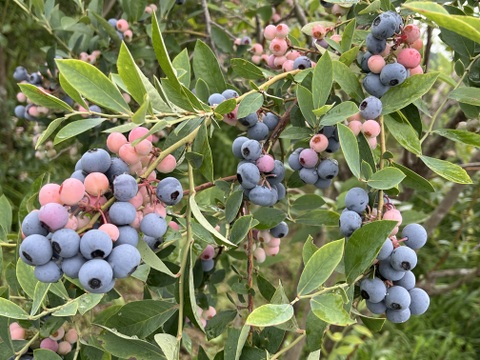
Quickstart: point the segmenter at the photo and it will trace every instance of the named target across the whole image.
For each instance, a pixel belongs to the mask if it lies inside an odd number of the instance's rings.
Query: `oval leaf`
[[[462,87],[456,89],[449,93],[448,97],[452,99],[454,99],[462,103],[469,104],[475,106],[480,106],[480,90],[479,88],[467,87]]]
[[[451,163],[447,161],[434,158],[426,156],[420,156],[420,158],[425,164],[429,168],[434,172],[439,175],[450,181],[461,184],[473,184],[472,180],[466,171],[458,165]]]
[[[262,70],[258,67],[252,63],[247,60],[239,58],[235,58],[231,60],[230,64],[232,68],[233,72],[245,79],[253,80],[264,79],[265,77]]]
[[[402,171],[393,167],[387,167],[383,169],[374,173],[369,179],[367,183],[371,188],[382,190],[387,190],[395,187],[402,182],[402,181],[406,176]]]
[[[4,298],[0,297],[0,316],[3,316],[8,318],[17,319],[28,319],[29,315],[20,307],[14,303]]]
[[[355,177],[360,178],[361,174],[360,157],[359,153],[359,149],[356,137],[350,128],[342,124],[337,125],[340,143],[345,159],[352,173]]]
[[[438,129],[433,132],[436,133],[451,140],[465,144],[470,145],[477,147],[480,147],[480,135],[467,130],[445,129]]]
[[[345,120],[350,116],[358,113],[358,106],[354,103],[350,101],[345,101],[336,106],[327,112],[327,113],[321,120],[320,125],[327,126],[336,124]]]
[[[293,306],[289,304],[266,304],[254,310],[248,317],[246,321],[246,325],[256,326],[260,327],[273,326],[281,324],[286,322],[292,318],[294,314]]]
[[[310,300],[310,303],[312,311],[318,318],[330,324],[342,326],[350,325],[356,322],[351,319],[348,313],[344,308],[343,299],[341,295],[333,293],[327,293],[315,297]]]
[[[264,99],[263,95],[259,92],[255,92],[255,93],[248,94],[245,98],[242,99],[238,107],[237,115],[238,119],[246,116],[257,111],[263,104]]]
[[[402,181],[402,185],[421,191],[431,192],[435,191],[435,190],[431,183],[426,179],[404,166],[396,163],[392,163],[393,166],[401,170],[407,177]]]
[[[58,132],[54,140],[54,146],[62,142],[78,135],[101,124],[101,123],[107,119],[101,118],[92,118],[90,119],[80,120],[72,122],[68,124],[60,130]]]
[[[65,110],[70,112],[74,110],[66,103],[60,99],[46,92],[41,88],[33,85],[25,83],[26,84],[18,84],[24,94],[34,103],[38,105],[53,109],[58,109]]]
[[[420,142],[417,136],[417,133],[410,123],[405,119],[401,113],[389,115],[384,116],[384,122],[390,133],[400,144],[402,146],[409,151],[417,155],[421,155],[422,152]]]

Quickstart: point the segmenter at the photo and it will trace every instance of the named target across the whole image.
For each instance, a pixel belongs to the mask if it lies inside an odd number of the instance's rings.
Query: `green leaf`
[[[208,129],[206,124],[202,124],[198,132],[193,144],[193,150],[203,155],[203,160],[200,169],[201,174],[209,181],[214,182],[214,170],[213,157],[209,139],[208,134]]]
[[[325,126],[334,125],[345,120],[350,116],[358,113],[358,106],[354,103],[350,101],[346,101],[337,105],[327,112],[327,113],[321,120],[319,124]]]
[[[229,35],[224,29],[217,26],[213,26],[211,29],[211,39],[215,46],[223,52],[228,54],[232,54],[234,50],[233,49],[233,41],[231,37]]]
[[[317,109],[314,109],[313,112],[315,115],[319,117],[322,116],[327,113],[330,109],[334,107],[334,104],[330,104],[328,105],[324,105]]]
[[[163,333],[159,333],[154,336],[156,342],[162,350],[168,360],[174,360],[178,358],[180,344],[179,340],[175,337],[169,334]]]
[[[33,353],[34,355],[34,359],[39,360],[62,360],[62,358],[58,354],[53,351],[49,349],[45,349],[39,348],[40,349],[35,349]]]
[[[135,22],[140,19],[145,12],[145,8],[147,5],[148,1],[146,0],[138,0],[134,1],[126,0],[122,0],[121,3],[122,3],[122,7],[127,16],[128,21],[133,22]]]
[[[29,315],[20,307],[11,301],[4,298],[0,297],[0,316],[3,316],[9,318],[16,319],[20,319],[20,320],[29,318]]]
[[[318,318],[327,323],[336,325],[340,326],[344,326],[352,324],[356,322],[350,318],[349,314],[345,310],[343,306],[344,305],[342,296],[338,294],[332,293],[328,293],[319,295],[311,299],[310,303],[312,311]]]
[[[0,197],[0,227],[4,229],[6,233],[9,233],[11,229],[12,223],[12,218],[13,214],[12,209],[10,202],[5,195],[6,194],[2,194]]]
[[[243,326],[241,330],[234,328],[229,328],[226,337],[227,339],[225,345],[224,352],[224,356],[220,359],[240,360],[242,353],[245,348],[245,344],[247,340],[248,336],[250,332],[250,326]]]
[[[286,294],[285,289],[280,280],[275,292],[270,301],[273,304],[290,304],[290,300],[288,298]],[[281,329],[287,331],[295,332],[296,333],[299,329],[299,327],[295,316],[291,316],[293,317],[286,322],[276,326],[276,328]]]
[[[465,130],[447,129],[438,129],[433,132],[436,133],[451,140],[476,147],[480,147],[480,135],[476,133],[469,131]]]
[[[398,223],[396,221],[382,220],[368,223],[356,230],[348,240],[345,250],[345,270],[347,281],[351,284],[370,266],[371,266],[381,248],[388,236]]]
[[[305,295],[313,291],[323,285],[326,280],[328,279],[342,259],[344,247],[344,239],[333,241],[323,246],[314,253],[306,264],[299,281],[297,288],[297,295],[300,296]]]
[[[356,178],[360,178],[361,174],[360,157],[359,153],[359,149],[357,139],[351,129],[346,126],[342,124],[338,124],[337,126],[340,144],[346,161],[349,168],[352,173]]]
[[[374,332],[378,332],[382,330],[384,324],[385,324],[386,320],[385,318],[373,317],[368,317],[364,315],[360,314],[357,314],[362,321],[362,322],[370,331]]]
[[[420,98],[432,88],[439,75],[439,72],[430,72],[426,74],[420,74],[409,77],[400,85],[392,87],[389,90],[381,99],[383,105],[382,114],[386,115],[402,109],[416,100]]]
[[[472,180],[466,171],[460,166],[447,161],[434,158],[426,156],[420,156],[420,158],[425,164],[430,169],[437,174],[450,181],[461,184],[473,184]]]
[[[470,20],[465,21],[462,16],[452,16],[439,4],[432,2],[410,2],[401,6],[418,13],[433,21],[438,25],[461,35],[478,43],[480,43],[480,32],[478,29],[478,22],[470,24]],[[477,26],[471,26],[476,24]]]
[[[213,227],[204,216],[195,200],[195,194],[191,194],[189,198],[189,203],[192,213],[195,218],[201,225],[218,239],[222,243],[227,246],[237,247],[224,236]]]
[[[215,112],[219,114],[224,115],[229,113],[233,111],[236,107],[236,100],[234,99],[229,99],[225,101],[224,101],[216,106],[215,108]]]
[[[333,211],[329,210],[319,209],[314,210],[310,211],[299,216],[294,218],[295,222],[300,224],[312,226],[338,226],[339,214]]]
[[[243,191],[242,189],[238,189],[231,194],[227,200],[225,206],[225,217],[227,222],[230,223],[234,220],[237,215],[242,203],[243,199]]]
[[[145,100],[138,109],[132,116],[132,122],[138,125],[141,125],[145,123],[145,119],[149,108],[150,107],[150,103],[148,99],[148,97],[147,96]]]
[[[172,277],[176,276],[170,270],[163,262],[153,251],[145,242],[139,241],[137,247],[141,255],[144,262],[151,267],[159,271]]]
[[[292,210],[297,211],[306,211],[315,210],[319,208],[325,204],[325,200],[320,196],[315,194],[307,194],[301,196],[294,201],[292,205]]]
[[[305,265],[309,260],[319,248],[314,244],[314,241],[311,235],[308,235],[308,236],[304,244],[302,252],[302,258]]]
[[[252,63],[247,60],[239,58],[235,58],[230,60],[230,65],[234,73],[235,73],[241,77],[246,79],[253,80],[264,79],[265,77],[263,71],[259,67]]]
[[[304,139],[308,138],[312,136],[312,130],[308,128],[305,127],[289,126],[281,133],[280,138],[293,140]]]
[[[36,285],[35,288],[33,300],[32,307],[30,311],[30,315],[35,315],[41,306],[50,288],[51,284],[44,283],[39,281]]]
[[[306,336],[307,349],[310,351],[320,350],[324,340],[325,331],[327,330],[328,324],[320,319],[310,310],[307,315],[306,324],[306,332],[307,338]],[[321,358],[317,357],[318,358],[312,360],[318,360]],[[310,360],[310,358],[307,359]]]
[[[358,78],[358,74],[354,73],[348,66],[339,61],[333,61],[333,68],[334,80],[341,88],[344,91],[351,97],[359,103],[365,98],[365,96],[359,81]]]
[[[208,340],[211,340],[223,334],[230,323],[235,319],[237,315],[237,311],[233,310],[222,311],[217,313],[212,319],[208,321],[205,329]]]
[[[76,315],[79,306],[78,302],[70,302],[72,303],[67,303],[60,308],[51,314],[54,316],[59,317],[68,317]]]
[[[75,121],[68,124],[66,126],[59,130],[55,137],[54,141],[54,145],[58,145],[60,143],[69,139],[85,132],[88,130],[93,128],[99,125],[107,119],[101,118],[87,118],[89,119],[79,120]]]
[[[193,70],[197,78],[202,78],[207,83],[210,90],[212,92],[222,93],[226,88],[225,80],[216,56],[207,44],[197,39],[192,60]]]
[[[480,88],[466,87],[462,87],[454,90],[448,94],[448,98],[454,99],[462,103],[468,104],[476,106],[480,106]]]
[[[98,336],[102,347],[109,353],[120,358],[125,359],[135,358],[145,360],[167,360],[160,348],[147,341],[138,339],[138,337],[134,336],[132,337],[124,335],[117,331],[106,327],[101,326],[105,331]]]
[[[31,84],[23,83],[25,84],[20,83],[19,86],[24,94],[34,103],[38,105],[53,109],[58,109],[65,110],[72,113],[73,109],[69,105],[60,99],[48,93],[42,88],[35,86]]]
[[[160,327],[178,310],[178,306],[170,302],[159,300],[141,300],[128,303],[112,316],[105,321],[105,323],[99,324],[115,329],[123,334],[131,336],[135,335],[141,338],[145,338],[156,331]]]
[[[317,109],[325,104],[328,99],[330,95],[331,88],[333,84],[333,68],[332,61],[330,57],[328,50],[321,57],[314,69],[313,73],[312,86],[313,108]]]
[[[246,325],[256,326],[260,327],[273,326],[285,323],[293,317],[294,313],[293,306],[289,304],[266,304],[255,309],[249,315],[246,320]]]
[[[52,135],[56,130],[63,122],[66,118],[62,117],[54,120],[50,122],[47,128],[42,132],[35,145],[35,149],[36,149],[46,141],[50,135]]]
[[[163,71],[166,75],[174,89],[180,89],[180,83],[176,76],[176,72],[172,64],[159,27],[157,18],[155,12],[152,15],[152,42],[155,54],[158,62]]]
[[[434,192],[435,189],[430,182],[418,174],[402,165],[396,163],[392,163],[392,166],[401,170],[407,177],[402,181],[402,185],[404,185],[407,187],[421,191],[430,192]]]
[[[16,264],[15,271],[16,269],[16,277],[23,291],[27,294],[29,298],[34,299],[35,289],[36,285],[38,282],[34,275],[34,268],[28,265],[19,258]]]
[[[100,302],[104,296],[104,294],[85,293],[76,299],[75,302],[78,303],[78,312],[82,315],[83,315],[100,303]]]
[[[368,179],[367,184],[371,187],[375,189],[384,190],[388,190],[396,186],[401,183],[406,176],[402,171],[393,167],[385,167],[385,168],[376,172]]]
[[[417,155],[421,155],[422,151],[420,142],[417,136],[417,132],[415,130],[408,121],[407,122],[402,113],[395,113],[397,114],[388,115],[384,116],[384,122],[389,132],[400,144],[402,146],[409,151]]]
[[[173,59],[172,64],[177,71],[179,73],[183,71],[183,74],[178,77],[179,80],[185,87],[190,88],[191,80],[191,72],[192,74],[188,50],[185,48]]]
[[[242,118],[250,114],[255,112],[260,109],[263,104],[264,100],[263,94],[259,92],[256,92],[249,94],[244,98],[240,101],[237,112],[237,118]]]
[[[253,212],[254,219],[256,219],[260,223],[255,227],[260,230],[267,230],[272,228],[277,225],[284,220],[286,216],[285,212],[279,209],[272,208],[268,207],[261,207]]]
[[[342,54],[349,50],[351,46],[352,42],[352,40],[356,25],[356,22],[354,18],[347,24],[347,25],[344,29],[340,43],[341,49]]]
[[[65,59],[56,61],[59,70],[68,82],[81,94],[87,99],[95,103],[104,108],[109,109],[118,113],[125,113],[130,114],[131,110],[120,92],[110,79],[94,66],[79,60]]]
[[[299,107],[304,117],[311,127],[315,127],[317,122],[315,114],[313,112],[314,107],[312,93],[305,87],[301,85],[298,85],[296,91],[297,99]]]

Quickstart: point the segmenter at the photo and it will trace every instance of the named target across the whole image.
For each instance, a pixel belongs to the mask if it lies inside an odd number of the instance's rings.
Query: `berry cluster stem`
[[[379,123],[381,128],[380,137],[380,149],[381,149],[380,153],[379,170],[381,170],[384,168],[385,164],[384,154],[386,153],[386,139],[385,130],[384,119],[383,115],[379,117]],[[382,215],[384,202],[384,191],[379,189],[378,196],[377,219],[377,220],[381,220],[382,219]]]

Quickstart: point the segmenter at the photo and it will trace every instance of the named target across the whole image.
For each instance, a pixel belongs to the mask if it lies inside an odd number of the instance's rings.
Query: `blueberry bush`
[[[480,24],[478,1],[243,1],[100,1],[13,0],[5,3],[2,48],[18,36],[15,18],[25,19],[20,26],[36,28],[42,41],[20,46],[38,46],[35,57],[15,62],[0,53],[9,83],[0,84],[6,90],[3,156],[0,228],[0,358],[5,359],[287,359],[457,358],[474,359],[480,345],[471,335],[480,329],[471,312],[478,312],[478,291],[466,286],[478,283],[478,230],[473,224],[479,214],[478,199],[480,84]],[[400,338],[410,345],[401,348]]]

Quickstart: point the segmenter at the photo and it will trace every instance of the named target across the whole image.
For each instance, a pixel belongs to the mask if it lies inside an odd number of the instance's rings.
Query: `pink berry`
[[[258,263],[262,263],[264,262],[266,258],[266,254],[264,249],[260,247],[256,248],[253,254],[254,257],[257,262]]]
[[[254,55],[258,55],[258,56],[263,54],[263,46],[261,44],[257,43],[255,44],[253,44],[251,50],[252,51]]]
[[[65,334],[65,330],[62,325],[60,328],[59,328],[48,337],[51,339],[57,341],[63,338]]]
[[[274,63],[276,56],[272,54],[268,57],[267,61],[267,65],[271,68],[274,69],[276,68]]]
[[[289,27],[285,24],[278,24],[276,27],[276,37],[281,38],[286,38],[288,35],[289,31]]]
[[[285,54],[286,53],[288,49],[288,45],[285,39],[283,38],[274,38],[270,43],[269,48],[272,53],[273,54],[277,56],[281,56]]]
[[[100,196],[104,194],[108,191],[109,187],[109,181],[105,174],[98,172],[92,172],[86,176],[84,181],[85,189],[87,193],[93,196]]]
[[[124,40],[127,42],[131,42],[132,38],[133,38],[133,34],[132,30],[129,29],[127,30],[123,33],[124,37]]]
[[[264,248],[264,250],[267,256],[274,256],[278,254],[280,250],[280,248],[279,246],[273,247],[268,246]]]
[[[423,40],[420,38],[418,39],[411,44],[411,47],[419,51],[423,48]]]
[[[40,208],[38,216],[39,220],[51,231],[55,231],[64,227],[68,223],[69,215],[68,211],[65,207],[60,204],[56,203],[47,203]]]
[[[264,30],[264,35],[265,39],[269,40],[273,40],[276,36],[277,30],[275,25],[267,25]]]
[[[67,331],[65,335],[65,340],[72,344],[76,343],[78,340],[78,334],[76,330],[72,328]]]
[[[283,63],[282,68],[282,69],[284,72],[288,72],[293,70],[294,65],[294,61],[292,60],[287,60]]]
[[[330,37],[331,40],[336,42],[339,43],[341,41],[342,37],[340,34],[335,34]]]
[[[383,215],[383,220],[390,220],[397,221],[399,227],[402,223],[402,216],[399,210],[398,210],[394,208],[387,210]]]
[[[253,63],[259,65],[262,61],[262,56],[260,55],[253,55],[251,59]]]
[[[215,254],[215,249],[211,244],[207,245],[200,256],[201,259],[204,260],[209,260],[214,258]]]
[[[12,340],[24,340],[25,338],[25,329],[20,326],[17,322],[12,322],[9,326],[10,336]]]
[[[223,121],[226,123],[231,126],[236,126],[238,118],[237,117],[238,105],[237,105],[234,110],[229,113],[224,115]]]
[[[367,138],[367,142],[368,142],[370,147],[372,150],[376,149],[376,148],[378,144],[377,138],[375,137],[370,137],[372,138]]]
[[[120,234],[118,227],[116,225],[109,223],[104,223],[106,224],[102,224],[98,229],[108,234],[112,240],[112,241],[116,241],[118,238]]]
[[[256,238],[261,243],[267,244],[268,243],[272,240],[273,237],[272,236],[268,230],[260,230],[262,231],[258,231]]]
[[[180,227],[179,228],[179,224],[174,221],[170,221],[168,225],[171,229],[175,231],[179,231]]]
[[[320,40],[323,39],[326,33],[326,30],[324,26],[319,24],[315,25],[314,25],[312,29],[312,37],[313,37]]]
[[[379,74],[385,65],[385,59],[380,55],[372,55],[368,60],[368,67],[370,70],[370,71],[374,73]]]
[[[391,51],[392,45],[387,43],[384,51],[379,54],[384,57],[385,57],[389,55]]]
[[[17,101],[23,103],[27,101],[27,99],[26,95],[21,92],[18,92],[16,98],[17,96]]]
[[[261,172],[269,172],[273,171],[275,165],[275,161],[273,157],[271,155],[267,154],[265,155],[261,155],[256,161],[256,165]]]
[[[311,149],[318,153],[319,153],[326,150],[329,142],[327,137],[325,135],[321,134],[315,134],[310,140],[309,145]]]
[[[58,345],[57,341],[53,340],[50,338],[46,338],[42,340],[40,344],[40,348],[47,349],[51,350],[55,352],[58,350]]]
[[[420,38],[420,30],[418,26],[414,24],[409,24],[404,27],[403,32],[403,39],[404,37],[406,43],[411,44],[412,44],[417,40]]]
[[[176,158],[171,154],[169,154],[158,164],[156,168],[159,172],[164,173],[169,173],[173,171],[176,168],[177,164]]]
[[[131,102],[131,96],[127,93],[123,93],[122,96],[128,104],[129,103]]]
[[[67,341],[61,341],[58,345],[57,353],[60,355],[66,355],[72,351],[72,345]]]
[[[62,201],[60,197],[60,185],[53,183],[48,183],[50,184],[46,184],[40,189],[38,197],[39,201],[42,206],[48,203],[52,203],[54,202],[62,205]]]
[[[108,135],[106,142],[107,148],[112,152],[118,154],[120,147],[128,142],[127,138],[122,133],[118,132],[113,132]]]
[[[131,143],[126,143],[120,147],[118,154],[121,159],[129,165],[137,164],[140,160],[139,154],[137,153]]]
[[[306,168],[313,168],[317,165],[318,159],[318,154],[314,149],[308,148],[303,150],[302,150],[299,155],[299,161],[302,166]]]
[[[266,242],[266,247],[279,247],[281,243],[281,239],[280,238],[272,237],[270,241],[267,244]]]
[[[116,26],[119,31],[123,33],[124,32],[129,29],[129,23],[124,19],[119,19],[117,22]]]
[[[143,127],[136,127],[129,132],[128,139],[129,142],[132,142],[147,135],[147,134],[149,131],[147,128]],[[145,138],[149,140],[149,141],[153,141],[153,137],[154,136],[150,135]]]
[[[410,69],[410,76],[416,75],[418,74],[422,74],[424,73],[423,69],[421,65],[418,65],[417,67]]]
[[[64,204],[72,206],[77,204],[83,197],[85,193],[85,186],[82,181],[74,178],[66,178],[63,182],[59,190],[60,199]]]
[[[276,56],[274,60],[274,67],[277,68],[282,68],[284,63],[288,60],[287,59],[286,56]]]
[[[362,125],[363,125],[361,121],[357,120],[353,120],[348,123],[348,127],[351,129],[355,136],[358,136],[362,129]]]
[[[367,120],[362,124],[362,128],[361,130],[366,137],[368,138],[372,137],[376,137],[380,134],[381,130],[380,124],[375,120]]]
[[[411,48],[403,48],[397,55],[397,62],[403,65],[407,68],[414,68],[418,66],[421,62],[422,57],[418,50]]]
[[[134,146],[135,151],[140,155],[149,155],[153,147],[153,146],[152,142],[146,139],[145,139],[143,140],[142,140],[135,145]]]
[[[216,314],[217,313],[215,308],[213,306],[209,306],[209,308],[208,309],[203,311],[201,316],[202,316],[203,319],[208,320],[212,319]]]
[[[292,51],[288,51],[285,55],[286,56],[288,60],[292,60],[293,61],[300,56],[301,56],[300,52],[299,52],[296,50],[290,50]]]
[[[361,121],[362,119],[362,118],[359,112],[355,114],[348,117],[347,120],[348,122],[355,121],[353,120]]]

